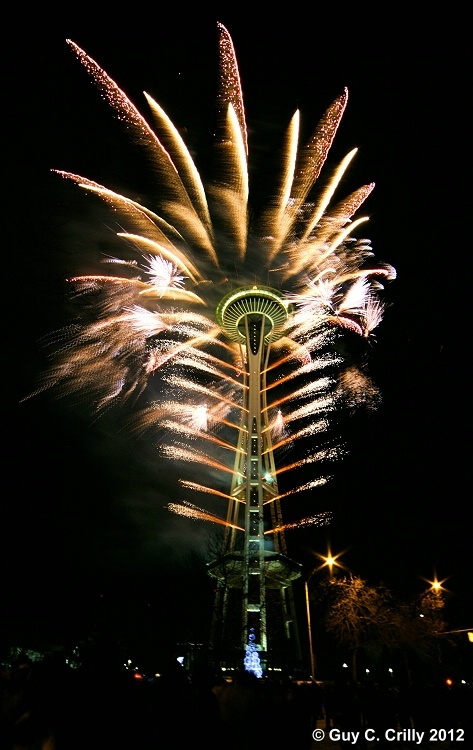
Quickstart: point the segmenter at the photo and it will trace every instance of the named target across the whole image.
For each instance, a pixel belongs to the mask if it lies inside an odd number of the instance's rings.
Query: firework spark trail
[[[190,151],[168,115],[148,93],[144,94],[153,121],[153,128],[108,74],[72,40],[66,41],[102,94],[147,156],[158,187],[152,209],[76,173],[54,170],[57,174],[103,202],[121,219],[117,238],[124,251],[101,262],[124,276],[102,273],[68,278],[73,296],[83,303],[82,322],[53,333],[46,344],[57,348],[54,363],[32,395],[54,388],[61,395],[82,393],[90,397],[97,412],[132,395],[146,395],[151,376],[159,393],[129,421],[132,431],[162,430],[173,442],[159,447],[163,456],[233,474],[225,455],[236,450],[222,434],[227,429],[245,435],[245,411],[242,405],[248,377],[246,348],[228,340],[214,319],[217,304],[232,289],[272,279],[272,286],[281,291],[288,313],[287,327],[273,343],[261,387],[263,399],[274,392],[272,403],[261,408],[272,416],[267,429],[276,443],[268,450],[286,450],[288,445],[310,436],[312,454],[277,469],[276,474],[343,456],[343,450],[332,446],[328,436],[320,450],[313,450],[313,435],[330,432],[329,414],[342,404],[375,406],[379,396],[368,378],[336,352],[337,339],[355,334],[367,339],[382,320],[385,306],[378,298],[383,283],[396,277],[391,265],[374,261],[370,240],[353,236],[368,218],[354,216],[375,188],[371,182],[341,198],[337,196],[358,149],[343,157],[331,175],[324,174],[324,188],[317,193],[314,189],[322,173],[348,101],[347,89],[329,105],[306,145],[300,146],[301,118],[298,110],[289,121],[283,139],[280,171],[265,208],[258,215],[252,210],[247,129],[240,77],[232,40],[224,25],[218,24],[220,73],[215,145],[217,173],[211,185],[205,185]],[[172,504],[171,511],[216,523],[227,523],[195,506]],[[309,490],[327,481],[322,476],[276,498]],[[202,485],[182,480],[185,489],[229,497]],[[305,519],[282,528],[301,528],[316,521]],[[189,445],[199,439],[208,452],[199,452]],[[300,420],[302,424],[291,435],[288,425]]]
[[[304,342],[307,332],[306,327],[299,326],[298,329],[294,325],[293,332],[293,338],[285,336],[274,344],[273,347],[275,353],[282,350],[286,353],[276,361],[269,364],[265,371],[267,373],[296,361],[302,366],[308,366],[312,363],[311,350],[315,351],[333,340],[333,331],[329,329],[318,335],[311,338],[307,347]],[[296,330],[301,336],[301,341],[296,340]]]
[[[367,336],[379,325],[383,318],[385,307],[383,303],[369,295],[366,300],[364,307],[362,309],[362,314],[364,321],[365,332],[364,335]]]
[[[72,40],[67,41],[110,105],[117,111],[119,118],[126,122],[136,134],[138,144],[146,149],[152,158],[152,166],[156,169],[159,182],[163,184],[167,198],[167,208],[169,215],[173,216],[181,224],[193,241],[208,252],[216,265],[218,263],[213,243],[204,224],[200,220],[178,172],[169,155],[154,132],[126,95],[99,65],[76,44]]]
[[[241,388],[242,384],[236,381],[228,375],[217,368],[211,366],[205,362],[201,361],[201,359],[197,354],[194,356],[186,356],[182,355],[174,359],[174,364],[178,367],[193,368],[197,371],[211,375],[221,380],[221,381]]]
[[[363,336],[363,329],[361,325],[357,322],[349,318],[342,315],[335,316],[331,316],[327,319],[334,324],[352,331],[360,336]]]
[[[244,261],[247,245],[248,178],[247,171],[246,155],[244,151],[244,144],[234,111],[229,104],[227,123],[227,132],[224,140],[220,145],[220,150],[226,149],[221,158],[226,167],[225,176],[225,185],[212,188],[214,199],[220,205],[221,221],[225,225],[224,230],[237,253],[239,261]]]
[[[316,360],[312,360],[306,363],[304,362],[294,369],[294,371],[276,380],[272,384],[267,386],[266,391],[270,390],[294,379],[295,378],[310,374],[325,368],[332,367],[342,362],[341,358],[336,356],[327,354],[328,355],[322,355]]]
[[[310,353],[317,352],[317,360],[321,359],[323,365],[327,360],[327,354],[323,354],[323,348],[329,347],[334,342],[334,334],[331,329],[321,332],[316,329],[315,333],[309,321],[316,319],[316,327],[320,326],[318,320],[320,313],[316,313],[310,316],[304,311],[302,314],[298,313],[294,316],[294,326],[292,331],[292,335],[299,343],[303,345],[306,351]],[[324,318],[324,325],[326,323],[328,315],[325,311]],[[332,352],[331,357],[336,357]],[[338,364],[334,361],[333,364]]]
[[[171,258],[184,262],[184,255],[176,248],[174,241],[185,243],[184,239],[173,226],[149,209],[123,195],[116,193],[93,181],[76,174],[59,170],[51,170],[65,179],[73,182],[86,191],[95,193],[115,211],[119,211],[121,216],[125,218],[134,230],[143,233],[139,236],[143,238],[139,241],[150,249],[153,243],[163,247],[162,254],[171,253]],[[122,236],[127,233],[117,233],[117,236]],[[190,264],[190,259],[186,259],[186,264]]]
[[[199,437],[205,438],[203,433],[208,431],[216,425],[225,425],[237,430],[239,426],[227,420],[226,416],[231,409],[230,405],[219,400],[211,405],[203,404],[194,404],[189,402],[169,401],[163,400],[152,404],[134,414],[129,423],[130,432],[141,434],[150,429],[160,427],[177,431],[182,428],[182,432],[194,430]],[[214,439],[208,435],[209,440]]]
[[[269,258],[272,258],[283,241],[284,227],[283,219],[285,211],[290,199],[291,188],[296,164],[298,144],[298,140],[300,120],[300,114],[298,110],[294,115],[287,130],[285,146],[283,150],[283,159],[281,179],[281,184],[276,190],[278,197],[276,205],[268,210],[266,217],[262,221],[262,226],[266,228],[266,234],[272,238],[272,252]]]
[[[291,188],[291,198],[286,204],[281,221],[284,230],[277,232],[283,241],[272,249],[271,258],[279,251],[284,242],[290,235],[302,207],[311,189],[319,176],[328,154],[331,145],[341,120],[346,104],[348,93],[346,89],[344,94],[337,99],[326,112],[305,149],[301,149],[297,154],[293,180]],[[294,143],[295,139],[293,135],[289,142]],[[291,128],[296,127],[291,122]]]
[[[234,528],[241,531],[245,530],[241,527],[230,523],[204,510],[186,501],[182,504],[174,503],[170,503],[166,506],[171,512],[196,520],[204,520],[223,525],[230,528]]]
[[[320,526],[327,525],[332,521],[333,514],[329,512],[322,512],[310,517],[308,517],[296,522],[285,524],[276,528],[268,530],[264,532],[265,535],[274,534],[293,529],[300,529],[309,526]]]
[[[208,351],[188,345],[186,352],[186,356],[190,357],[198,364],[199,362],[210,363],[215,366],[215,370],[218,371],[218,376],[227,379],[227,376],[222,373],[223,370],[229,370],[235,373],[235,365],[223,359]],[[221,346],[222,342],[213,338],[215,344]],[[225,345],[226,352],[230,352],[233,353],[233,350],[229,347]]]
[[[201,464],[232,474],[234,473],[233,469],[230,467],[213,459],[202,452],[194,450],[186,446],[181,446],[177,444],[161,446],[160,451],[163,456],[175,460],[189,462],[195,462]]]
[[[342,453],[342,449],[338,447],[336,448],[331,448],[323,449],[309,456],[277,469],[275,473],[278,475],[294,469],[324,460],[335,460],[341,457]]]
[[[178,480],[181,485],[200,492],[211,494],[221,497],[228,501],[233,497],[227,493],[224,493],[214,488],[209,487],[193,482],[185,480]]]
[[[221,110],[226,110],[227,106],[231,105],[237,117],[245,148],[245,152],[248,153],[247,133],[241,83],[235,52],[232,40],[228,31],[219,21],[217,25],[219,32],[220,69],[219,90],[218,98]]]
[[[174,362],[182,352],[199,345],[212,344],[219,333],[219,329],[215,328],[211,328],[207,334],[196,336],[184,342],[176,340],[161,340],[156,345],[155,349],[149,353],[149,362],[153,361],[153,367],[148,367],[148,373],[155,370],[163,368],[168,364]],[[190,328],[185,329],[182,325],[179,324],[179,319],[172,315],[172,319],[176,324],[174,328],[177,333],[182,333]],[[208,325],[213,325],[212,322],[207,320]]]
[[[204,440],[219,446],[231,452],[235,452],[238,450],[235,445],[227,442],[207,433],[205,429],[200,429],[170,420],[163,420],[161,424],[162,427],[179,435],[185,435],[190,438]]]
[[[335,408],[334,398],[330,396],[327,396],[316,399],[293,410],[285,416],[285,420],[286,424],[290,422],[313,416],[322,412],[326,413]]]
[[[275,451],[280,448],[289,444],[293,444],[298,440],[302,438],[315,435],[327,431],[329,425],[327,419],[322,419],[317,422],[313,422],[294,433],[288,435],[282,439],[273,443],[272,450]]]
[[[321,477],[315,480],[313,480],[307,483],[291,489],[286,492],[276,496],[272,497],[265,501],[264,505],[269,504],[295,494],[301,492],[316,488],[325,485],[332,479],[331,475],[326,477]]]
[[[145,92],[144,93],[155,120],[162,133],[162,139],[166,145],[176,167],[184,182],[188,187],[188,192],[193,205],[211,235],[211,219],[204,187],[199,173],[182,138],[169,118],[157,102]]]
[[[366,277],[360,277],[350,286],[346,294],[341,302],[338,306],[337,310],[339,313],[345,310],[362,310],[369,293],[369,284]]]
[[[162,379],[176,387],[178,387],[196,394],[198,393],[210,398],[216,399],[232,408],[236,408],[241,411],[244,408],[236,402],[233,394],[230,398],[220,391],[217,391],[207,386],[201,385],[190,380],[176,376],[170,376]]]
[[[277,410],[276,414],[269,424],[269,429],[270,429],[273,440],[278,440],[283,438],[287,435],[287,431],[284,422],[284,418],[283,414],[281,410]]]
[[[300,388],[278,399],[267,406],[266,408],[270,410],[288,401],[290,401],[304,398],[322,390],[327,390],[332,383],[333,382],[331,378],[325,377],[327,378],[321,378],[303,386]]]

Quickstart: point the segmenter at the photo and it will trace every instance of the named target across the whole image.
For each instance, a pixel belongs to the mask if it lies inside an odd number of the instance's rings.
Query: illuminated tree
[[[254,674],[257,678],[261,678],[263,674],[260,658],[254,642],[255,638],[254,630],[250,629],[249,639],[244,660],[244,666],[245,670]]]

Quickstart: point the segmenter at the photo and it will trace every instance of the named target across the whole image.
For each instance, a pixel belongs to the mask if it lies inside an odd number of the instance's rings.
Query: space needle
[[[243,369],[243,399],[227,516],[227,525],[221,554],[207,566],[209,573],[217,582],[212,631],[212,647],[217,651],[239,641],[242,651],[246,648],[251,634],[264,661],[270,655],[278,661],[278,656],[300,659],[300,647],[292,582],[301,576],[301,566],[287,556],[284,530],[278,531],[283,525],[268,415],[266,375],[272,343],[284,334],[291,308],[279,291],[266,286],[256,285],[241,287],[225,295],[216,308],[216,320],[229,339],[240,346]]]

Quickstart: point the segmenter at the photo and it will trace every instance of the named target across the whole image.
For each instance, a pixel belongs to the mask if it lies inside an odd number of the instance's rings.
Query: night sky
[[[199,152],[207,150],[212,134],[217,86],[217,20],[232,34],[240,69],[249,132],[250,162],[263,163],[271,138],[282,133],[297,107],[308,137],[328,105],[348,87],[348,105],[330,154],[336,162],[355,146],[360,148],[347,178],[347,191],[374,180],[376,187],[361,212],[371,215],[367,230],[377,259],[392,263],[399,275],[382,296],[389,306],[369,348],[369,372],[384,397],[378,412],[355,416],[345,427],[349,456],[335,467],[333,483],[311,499],[311,512],[330,509],[335,514],[331,526],[290,537],[294,553],[310,561],[308,550],[341,552],[347,568],[374,583],[383,581],[406,596],[421,592],[435,575],[446,582],[451,627],[473,627],[469,410],[471,389],[468,269],[471,263],[471,57],[463,30],[466,19],[434,19],[413,27],[400,18],[390,20],[388,31],[371,18],[327,16],[315,22],[298,15],[251,22],[239,11],[182,20],[173,11],[158,23],[124,19],[119,30],[88,24],[56,24],[47,34],[19,36],[12,41],[7,76],[11,133],[6,141],[8,201],[3,227],[13,231],[4,253],[6,330],[13,332],[13,349],[4,366],[15,398],[7,411],[14,415],[4,437],[7,445],[2,508],[3,600],[7,640],[22,632],[34,639],[90,610],[92,619],[101,596],[123,597],[138,614],[150,602],[190,588],[193,553],[205,553],[209,525],[172,516],[163,507],[174,498],[176,467],[164,464],[150,438],[134,442],[122,427],[129,413],[118,408],[96,421],[85,398],[79,404],[56,398],[52,391],[20,404],[49,362],[39,338],[65,325],[72,312],[66,301],[64,278],[82,270],[112,238],[113,226],[107,211],[49,170],[58,168],[81,174],[120,192],[137,196],[148,187],[141,157],[64,39],[71,38],[100,64],[147,117],[143,90],[150,93],[181,129],[199,166]]]

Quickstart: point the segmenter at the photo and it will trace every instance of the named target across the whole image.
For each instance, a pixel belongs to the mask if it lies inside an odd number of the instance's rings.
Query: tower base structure
[[[245,578],[244,555],[236,552],[229,553],[208,564],[208,574],[216,580],[217,585],[214,606],[211,641],[214,661],[219,669],[241,669],[244,657],[248,634],[253,630],[261,635],[261,620],[265,623],[266,649],[258,642],[259,655],[265,675],[274,672],[288,672],[301,663],[301,649],[298,629],[293,582],[302,576],[301,564],[278,552],[266,550],[263,566],[255,575],[264,577],[265,601],[265,612],[256,604],[248,604],[246,611],[241,611],[245,601],[243,585]]]

